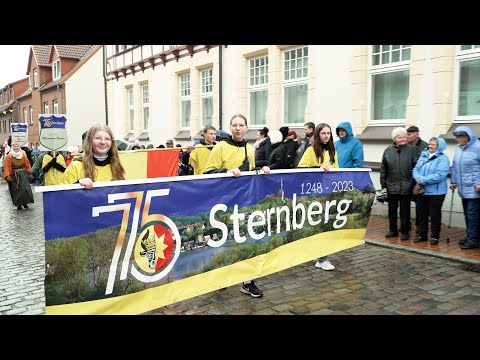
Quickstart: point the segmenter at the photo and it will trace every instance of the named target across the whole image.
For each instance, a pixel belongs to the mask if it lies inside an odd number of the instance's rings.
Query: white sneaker
[[[330,271],[335,269],[335,266],[330,263],[329,260],[322,261],[324,262],[317,261],[315,265],[317,268],[321,268],[321,269],[326,271]]]

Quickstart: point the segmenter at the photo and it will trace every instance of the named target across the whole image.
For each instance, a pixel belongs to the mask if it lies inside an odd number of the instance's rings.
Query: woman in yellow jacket
[[[125,171],[119,160],[119,156],[114,137],[112,132],[108,125],[100,123],[94,125],[89,129],[83,144],[84,150],[80,157],[74,158],[64,173],[63,184],[79,183],[87,189],[92,189],[94,181],[101,182],[116,180],[125,180]]]
[[[230,123],[231,136],[223,139],[212,149],[204,174],[220,173],[231,172],[235,177],[239,177],[242,171],[247,171],[255,169],[255,163],[254,150],[252,145],[247,143],[244,138],[248,130],[248,125],[246,117],[241,114],[236,114],[231,118]],[[258,288],[253,280],[243,282],[241,288],[241,292],[250,295],[255,298],[263,296],[263,291]],[[270,169],[267,165],[261,168],[266,176],[270,173]]]
[[[330,168],[338,168],[338,161],[332,137],[331,127],[325,123],[321,123],[315,127],[313,138],[313,144],[306,149],[298,165],[299,168],[319,167],[328,172]],[[335,266],[330,263],[327,256],[318,258],[315,266],[327,271],[334,270]]]

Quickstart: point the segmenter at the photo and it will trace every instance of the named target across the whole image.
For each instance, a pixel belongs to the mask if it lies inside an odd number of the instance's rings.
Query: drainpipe
[[[60,95],[60,112],[61,114],[65,114],[64,103],[63,98],[63,94],[60,88],[60,86],[58,82],[56,86],[57,91]]]
[[[222,96],[223,92],[222,83],[223,85],[222,76],[222,67],[223,55],[222,51],[223,47],[221,44],[219,47],[219,129],[222,130],[223,118],[223,112],[222,103],[223,99]]]
[[[106,125],[108,125],[108,113],[107,94],[107,88],[106,69],[106,48],[105,50],[106,45],[103,45],[102,52],[103,50],[103,70],[104,84],[104,88],[105,108],[105,117]]]

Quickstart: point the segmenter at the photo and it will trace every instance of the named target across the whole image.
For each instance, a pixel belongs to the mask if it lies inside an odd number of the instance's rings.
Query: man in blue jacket
[[[453,133],[458,144],[457,145],[452,164],[451,183],[450,188],[453,190],[458,188],[458,193],[462,200],[466,226],[467,238],[463,241],[458,241],[461,245],[461,249],[472,249],[477,247],[480,234],[480,142],[472,129],[466,126],[458,126]]]
[[[339,168],[363,168],[364,156],[363,144],[353,134],[351,123],[346,121],[340,123],[336,128],[336,134],[340,139],[334,142],[335,149],[337,153]]]

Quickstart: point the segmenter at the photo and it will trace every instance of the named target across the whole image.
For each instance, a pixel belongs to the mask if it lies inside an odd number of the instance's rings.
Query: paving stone
[[[314,262],[308,262],[258,279],[258,284],[264,292],[264,297],[255,299],[240,292],[240,284],[231,285],[225,290],[218,290],[144,313],[151,315],[188,315],[219,314],[245,315],[249,314],[330,315],[357,314],[361,315],[404,314],[453,314],[480,315],[480,274],[474,271],[474,265],[385,246],[376,246],[366,239],[366,244],[328,256],[336,267],[334,271],[326,272],[314,267]],[[44,245],[42,195],[34,192],[35,202],[27,211],[18,212],[12,205],[10,197],[5,185],[0,184],[0,279],[0,314],[40,315],[45,313],[44,275]],[[37,229],[33,234],[31,229]]]

